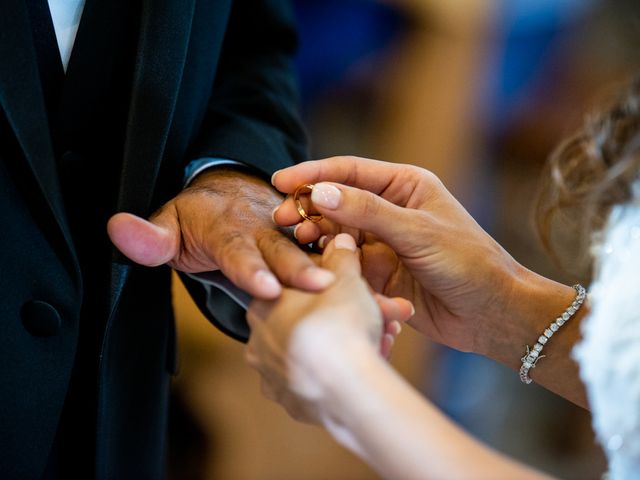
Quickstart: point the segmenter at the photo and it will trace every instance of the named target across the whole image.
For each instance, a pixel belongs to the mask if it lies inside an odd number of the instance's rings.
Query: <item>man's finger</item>
[[[233,283],[253,296],[260,299],[273,299],[278,297],[282,290],[282,286],[265,261],[253,237],[236,233],[228,233],[224,235],[219,235],[213,242],[208,249],[218,261],[221,270]]]
[[[282,226],[292,226],[302,221],[302,218],[299,212],[292,196],[288,196],[274,211],[272,216],[275,224]]]
[[[111,217],[107,225],[107,231],[112,242],[122,253],[136,263],[147,266],[157,266],[170,262],[178,254],[180,246],[180,234],[177,222],[170,212],[164,210],[151,221],[149,221],[128,213],[118,213]]]
[[[292,197],[288,196],[283,202],[272,214],[273,221],[277,225],[285,227],[295,225],[294,235],[299,242],[304,244],[313,242],[322,234],[332,233],[337,234],[337,227],[329,222],[323,221],[316,223],[306,220],[302,218]]]
[[[323,268],[319,268],[311,258],[296,245],[283,235],[276,231],[272,231],[258,239],[258,246],[266,262],[281,282],[289,286],[304,290],[313,291],[321,290],[329,286],[335,280],[335,276],[329,271]]]

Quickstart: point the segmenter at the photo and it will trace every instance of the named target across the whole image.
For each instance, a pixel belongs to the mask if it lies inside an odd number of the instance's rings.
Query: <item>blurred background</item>
[[[566,283],[582,279],[584,272],[556,267],[541,249],[531,222],[532,204],[545,159],[558,141],[575,129],[586,114],[621,88],[640,67],[640,1],[628,0],[294,0],[301,40],[297,61],[303,106],[313,158],[349,154],[418,165],[436,172],[476,219],[524,265]],[[261,395],[257,375],[244,364],[242,345],[223,336],[200,315],[177,280],[174,284],[180,354],[180,371],[174,382],[170,442],[170,474],[172,479],[273,480],[364,480],[377,478],[369,469],[318,428],[298,424]],[[598,479],[604,469],[604,457],[594,441],[588,413],[534,386],[521,385],[516,372],[472,355],[459,353],[431,344],[406,327],[398,340],[392,362],[403,376],[471,433],[504,452],[563,479]]]

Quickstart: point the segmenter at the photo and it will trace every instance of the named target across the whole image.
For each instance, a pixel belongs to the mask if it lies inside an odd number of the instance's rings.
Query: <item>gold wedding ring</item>
[[[297,209],[301,217],[314,223],[321,221],[324,217],[320,214],[309,214],[305,209],[300,198],[301,194],[310,194],[315,186],[311,184],[304,184],[297,187],[293,195],[293,198]]]

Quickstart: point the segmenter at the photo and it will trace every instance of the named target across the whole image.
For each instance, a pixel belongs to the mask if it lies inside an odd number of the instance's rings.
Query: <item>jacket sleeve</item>
[[[190,157],[194,159],[206,157],[231,159],[247,165],[269,178],[273,171],[306,159],[306,139],[299,116],[297,89],[292,67],[292,58],[297,47],[297,38],[290,3],[285,0],[235,0],[233,4],[223,45],[215,83],[200,134],[193,146]]]
[[[268,180],[273,172],[306,158],[306,141],[298,110],[298,97],[291,59],[298,45],[290,3],[285,0],[236,0],[233,4],[223,45],[215,83],[199,136],[191,147],[190,158],[222,158],[237,161],[249,167],[257,174]],[[244,311],[225,291],[197,280],[190,276],[180,274],[181,279],[199,308],[211,322],[228,335],[240,340],[247,340],[249,333]]]

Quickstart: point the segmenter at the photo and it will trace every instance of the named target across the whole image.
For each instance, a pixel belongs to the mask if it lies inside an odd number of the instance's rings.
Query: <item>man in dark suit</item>
[[[281,282],[304,288],[320,288],[331,279],[273,226],[270,214],[281,198],[267,183],[272,172],[304,157],[304,140],[297,116],[289,61],[296,41],[286,0],[85,0],[70,58],[60,57],[60,36],[46,0],[2,0],[0,16],[0,195],[1,237],[0,316],[0,477],[7,479],[56,478],[163,478],[168,380],[176,359],[169,289],[170,269],[142,267],[166,264],[188,273],[219,269],[254,297],[277,297]],[[225,296],[189,277],[188,287],[209,318],[229,333],[244,339],[248,333],[236,306]],[[108,232],[125,257],[109,242]]]

